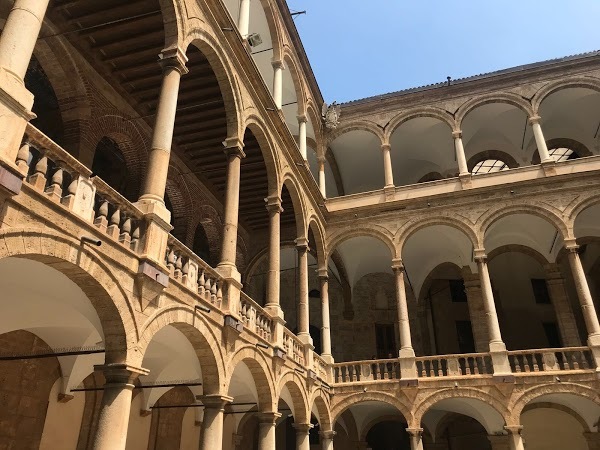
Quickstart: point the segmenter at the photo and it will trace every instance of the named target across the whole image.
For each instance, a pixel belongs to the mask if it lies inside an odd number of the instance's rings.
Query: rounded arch
[[[182,333],[190,342],[195,350],[201,367],[203,378],[203,390],[206,395],[218,394],[222,393],[226,378],[225,373],[223,350],[219,340],[204,318],[195,313],[193,308],[186,306],[179,305],[161,309],[151,316],[150,316],[142,328],[140,334],[140,338],[136,348],[140,364],[147,349],[155,334],[166,326],[171,325]]]
[[[571,230],[574,230],[575,224],[579,215],[587,209],[596,205],[600,203],[600,195],[596,195],[575,203],[571,205],[565,210],[564,215],[567,219],[568,228]]]
[[[226,383],[225,390],[229,390],[234,372],[239,363],[245,363],[251,373],[255,384],[258,396],[258,405],[259,411],[277,411],[277,406],[275,388],[275,384],[270,367],[271,361],[266,358],[263,352],[259,350],[256,346],[247,345],[239,349],[231,358],[227,364],[229,369]]]
[[[315,150],[317,151],[323,147],[323,134],[322,121],[320,112],[320,108],[316,106],[312,97],[308,97],[306,101],[306,114],[314,129],[316,140],[317,147]],[[306,95],[311,95],[308,91]]]
[[[564,412],[572,416],[581,425],[585,432],[592,432],[589,426],[583,417],[577,412],[573,409],[569,407],[564,405],[551,402],[539,402],[541,403],[526,404],[522,411],[522,414],[537,409],[541,409],[545,408],[554,409]]]
[[[263,8],[268,26],[273,48],[273,60],[277,61],[282,60],[283,54],[283,37],[284,32],[281,28],[273,7],[270,0],[259,0]]]
[[[31,259],[45,264],[62,273],[80,288],[90,301],[100,320],[104,334],[105,354],[105,363],[120,363],[129,362],[132,356],[128,351],[137,341],[137,329],[132,305],[120,282],[103,261],[101,255],[87,246],[82,246],[80,242],[41,229],[27,229],[16,231],[11,231],[0,235],[3,239],[0,243],[0,259],[10,257]]]
[[[481,106],[492,103],[503,103],[512,105],[523,111],[528,117],[532,117],[534,115],[532,106],[528,101],[519,95],[508,92],[503,93],[494,93],[482,96],[475,97],[461,105],[456,113],[456,131],[460,131],[465,118],[474,110]]]
[[[529,256],[535,260],[543,267],[546,265],[552,263],[546,257],[536,250],[528,246],[523,245],[519,244],[507,244],[495,248],[487,254],[488,258],[488,261],[490,261],[494,258],[502,254],[512,252],[517,252],[522,253]]]
[[[315,240],[317,259],[319,269],[327,269],[327,261],[326,257],[327,253],[325,242],[326,242],[325,235],[326,237],[325,231],[319,220],[317,219],[316,215],[312,214],[308,219],[307,236],[311,231]]]
[[[494,223],[507,216],[515,214],[533,215],[539,217],[555,227],[559,232],[564,240],[571,237],[569,230],[565,222],[556,214],[549,210],[539,206],[531,204],[526,205],[510,205],[495,211],[483,215],[476,224],[479,247],[483,249],[483,241],[488,230]]]
[[[295,57],[290,48],[286,46],[283,50],[283,56],[282,60],[285,67],[289,70],[294,86],[297,102],[297,112],[299,116],[306,113],[306,99],[304,86],[300,74],[299,65]]]
[[[436,119],[448,125],[450,134],[456,127],[454,118],[446,111],[438,108],[428,107],[422,108],[415,108],[400,113],[389,121],[384,130],[384,136],[383,143],[389,143],[392,135],[402,124],[416,118],[427,117]]]
[[[562,383],[545,384],[539,385],[526,390],[512,399],[508,406],[510,413],[508,417],[508,425],[520,425],[520,418],[526,406],[532,401],[539,397],[550,394],[571,394],[591,401],[600,407],[600,393],[595,389],[575,383],[561,382]]]
[[[394,241],[398,249],[399,256],[400,254],[401,256],[403,247],[410,237],[419,231],[428,227],[437,225],[450,227],[456,229],[464,234],[471,242],[475,247],[478,241],[476,233],[470,224],[457,218],[445,216],[438,217],[420,221],[416,220],[410,222],[402,229],[397,232]]]
[[[384,415],[378,417],[371,420],[365,425],[363,427],[359,438],[360,442],[367,442],[367,437],[370,431],[377,425],[384,422],[398,422],[400,428],[402,428],[402,425],[406,425],[406,418],[399,416],[388,415]],[[403,427],[406,428],[406,426]]]
[[[241,136],[244,136],[246,130],[250,130],[258,142],[267,171],[268,192],[280,192],[279,186],[283,185],[280,182],[281,176],[279,168],[279,161],[275,147],[267,128],[261,118],[253,114],[246,118],[244,129]]]
[[[364,131],[372,134],[378,139],[382,145],[385,141],[385,137],[382,128],[373,122],[368,121],[364,120],[365,121],[356,121],[344,124],[339,127],[329,134],[328,139],[328,144],[333,143],[336,139],[345,134],[354,131]]]
[[[304,386],[304,382],[299,374],[294,371],[288,370],[282,375],[277,384],[277,397],[280,401],[284,387],[288,389],[293,405],[287,405],[293,408],[294,418],[294,422],[299,424],[310,423],[310,412],[309,408],[308,395]]]
[[[290,194],[295,217],[297,238],[308,237],[307,231],[308,225],[305,206],[302,195],[300,195],[300,190],[297,182],[291,174],[287,173],[283,176],[281,187],[278,192],[279,197],[283,199],[284,186]]]
[[[472,172],[474,168],[479,162],[487,160],[499,160],[503,162],[510,168],[515,168],[520,166],[515,159],[509,154],[503,151],[497,150],[487,150],[476,154],[469,158],[467,162],[468,171]]]
[[[315,406],[318,414],[318,420],[322,431],[333,431],[334,424],[331,419],[331,413],[330,408],[328,402],[329,394],[320,388],[315,390],[312,394],[309,403],[312,410]]]
[[[382,392],[369,392],[361,392],[349,395],[332,406],[331,411],[331,416],[333,420],[333,423],[337,422],[341,415],[352,406],[363,402],[372,401],[386,403],[396,408],[401,414],[409,425],[414,422],[411,410],[411,406],[395,395]]]
[[[391,258],[394,259],[398,257],[396,246],[395,247],[393,237],[389,231],[380,226],[371,226],[369,227],[361,227],[348,231],[344,231],[330,237],[326,245],[328,250],[327,259],[329,259],[338,246],[344,242],[357,237],[370,237],[380,241],[389,249]]]
[[[541,105],[546,98],[558,91],[569,88],[586,88],[600,92],[600,81],[596,78],[582,76],[576,77],[578,76],[549,83],[539,89],[532,98],[532,104],[533,112],[537,114]]]
[[[184,9],[182,12],[181,8],[185,8],[182,3],[177,2],[174,0],[158,0],[162,14],[165,38],[165,48],[177,47],[180,43],[184,35],[184,22],[182,18],[186,16]]]
[[[225,108],[225,112],[227,125],[227,138],[236,138],[243,136],[244,130],[241,119],[243,108],[241,101],[241,96],[239,87],[235,78],[231,63],[216,39],[205,29],[196,27],[189,31],[185,42],[182,47],[186,54],[191,45],[197,48],[204,56],[208,61],[216,77]]]
[[[481,423],[491,435],[495,431],[503,431],[503,427],[506,423],[509,414],[509,410],[500,400],[486,392],[475,388],[454,388],[437,391],[424,399],[416,406],[413,421],[410,425],[415,428],[420,428],[423,417],[428,410],[441,401],[453,399],[455,400],[466,399],[474,400],[479,406],[487,408],[490,416],[486,423]]]

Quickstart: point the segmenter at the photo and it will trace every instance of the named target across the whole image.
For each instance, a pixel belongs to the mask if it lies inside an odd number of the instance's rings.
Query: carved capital
[[[452,135],[453,139],[461,139],[462,137],[462,130],[456,130],[452,132]]]
[[[183,51],[178,47],[173,47],[168,49],[164,49],[159,56],[159,62],[164,71],[168,69],[174,69],[178,71],[181,75],[186,75],[189,71],[186,65],[188,59]]]
[[[283,212],[283,208],[281,206],[282,201],[280,197],[278,196],[272,196],[264,199],[264,200],[266,204],[266,208],[269,213],[273,213],[278,214],[282,212]]]
[[[528,121],[529,125],[532,125],[540,123],[541,119],[542,118],[538,115],[535,115],[530,117],[529,116]]]
[[[487,255],[485,251],[485,249],[475,249],[474,252],[474,260],[479,263],[479,262],[483,263],[487,261]]]

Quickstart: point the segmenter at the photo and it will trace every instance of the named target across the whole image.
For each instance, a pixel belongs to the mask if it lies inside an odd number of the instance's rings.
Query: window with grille
[[[509,169],[508,165],[504,161],[497,159],[488,159],[481,161],[475,165],[472,171],[472,175],[479,174],[483,174],[496,172]]]

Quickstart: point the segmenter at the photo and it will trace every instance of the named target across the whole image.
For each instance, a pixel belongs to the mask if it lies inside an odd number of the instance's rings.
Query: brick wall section
[[[25,450],[32,449],[38,449],[44,427],[48,403],[49,394],[53,385],[61,375],[58,358],[49,358],[0,362],[0,449],[4,450],[15,449]],[[0,335],[0,347],[5,354],[50,353],[51,349],[43,340],[31,333],[24,330],[20,330]]]

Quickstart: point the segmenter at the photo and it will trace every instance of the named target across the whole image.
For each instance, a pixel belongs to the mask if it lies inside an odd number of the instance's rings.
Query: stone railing
[[[36,190],[45,194],[48,198],[64,207],[86,221],[94,224],[101,232],[136,252],[144,226],[142,213],[126,199],[100,179],[93,176],[90,170],[31,124],[27,124],[24,141],[17,155],[16,163],[21,172],[26,176],[26,182]]]
[[[179,280],[186,286],[207,302],[220,309],[223,301],[223,281],[216,271],[172,235],[169,235],[167,247],[165,255],[165,264],[169,270],[172,278]]]
[[[305,361],[304,346],[301,342],[296,335],[286,328],[284,328],[283,333],[283,348],[286,354],[288,359],[292,360],[299,364],[303,366],[305,365]]]
[[[416,357],[417,374],[419,378],[454,377],[466,376],[489,375],[493,375],[493,369],[491,357],[488,353],[474,353],[470,354],[442,355],[436,356]]]
[[[521,373],[561,371],[574,371],[595,369],[595,365],[591,350],[587,347],[568,347],[566,348],[508,351],[510,365],[512,372],[516,374]]]
[[[384,380],[400,380],[400,369],[399,358],[394,359],[384,359],[360,361],[344,363],[335,363],[333,366],[333,375],[335,383],[343,383],[369,381]]]
[[[328,375],[327,377],[328,372],[327,368],[328,366],[324,359],[319,355],[315,352],[313,352],[313,370],[320,379],[324,380],[328,380]]]
[[[274,330],[274,324],[272,318],[265,312],[263,308],[250,298],[247,294],[242,291],[240,294],[240,304],[239,313],[244,326],[264,339],[271,343]]]

